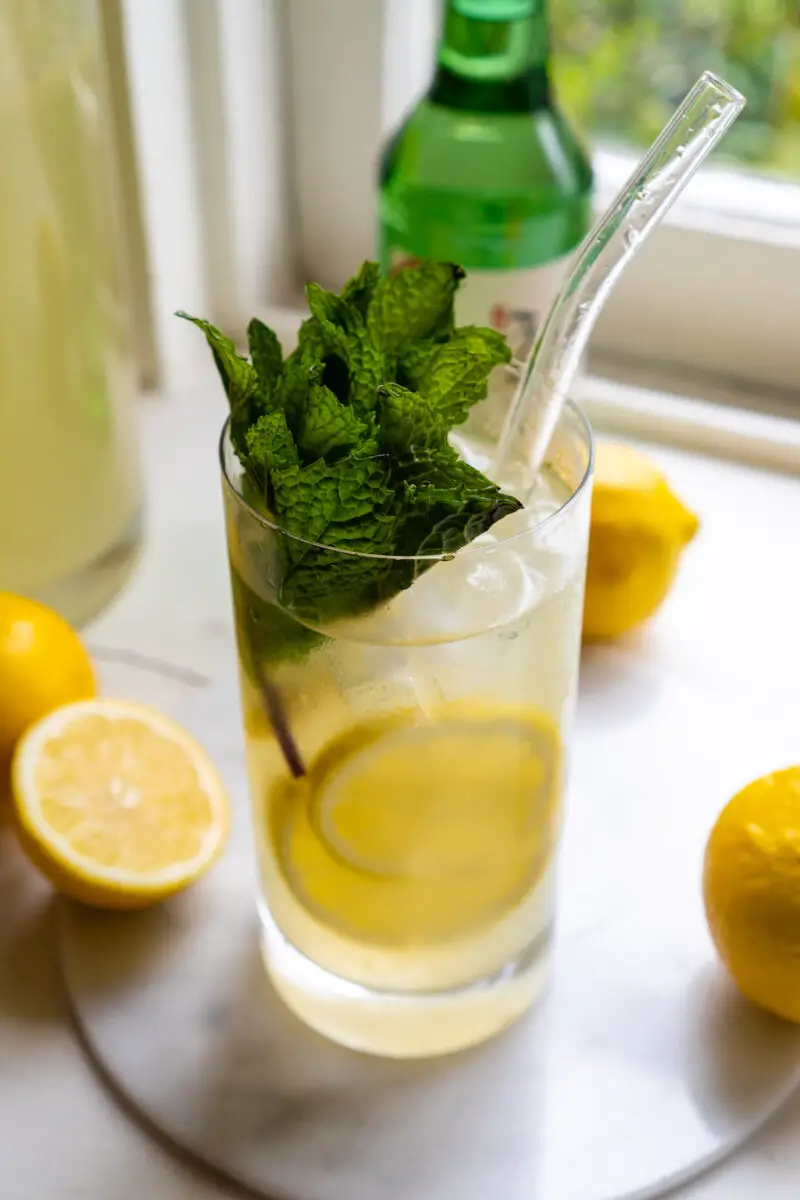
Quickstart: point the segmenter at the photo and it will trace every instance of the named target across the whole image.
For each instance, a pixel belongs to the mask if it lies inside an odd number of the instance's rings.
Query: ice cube
[[[338,622],[330,631],[334,635],[379,645],[423,645],[462,640],[516,622],[535,606],[545,591],[546,580],[512,548],[502,545],[488,533],[450,560],[439,562],[417,578],[411,587],[394,598],[388,605],[358,620]]]

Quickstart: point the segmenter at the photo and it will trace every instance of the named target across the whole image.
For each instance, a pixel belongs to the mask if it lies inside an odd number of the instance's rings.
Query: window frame
[[[339,286],[358,262],[376,253],[376,158],[388,133],[423,91],[429,76],[440,0],[343,0],[323,5],[317,0],[123,0],[131,89],[151,256],[156,330],[171,380],[185,370],[188,342],[170,315],[176,307],[195,307],[240,337],[251,314],[272,305],[291,310],[301,305],[303,282],[312,277],[330,288]],[[643,378],[674,391],[674,379],[685,380],[701,395],[708,389],[740,403],[744,394],[772,395],[796,404],[800,371],[800,339],[794,333],[794,314],[800,307],[800,187],[710,165],[700,173],[625,274],[598,322],[590,348],[589,367],[603,376]],[[634,156],[600,149],[595,153],[597,207],[602,209],[628,177]]]
[[[795,393],[800,379],[800,339],[795,335],[793,315],[800,307],[800,186],[711,165],[701,171],[620,281],[599,321],[592,339],[590,363],[604,373],[646,369],[655,380],[686,375],[700,387],[710,380],[718,390]],[[326,78],[326,103],[316,105],[308,93],[301,98],[302,112],[293,109],[295,149],[308,162],[324,152],[326,161],[337,158],[338,170],[325,175],[325,201],[300,234],[302,271],[330,286],[339,285],[357,260],[374,254],[374,165],[380,146],[401,115],[424,91],[432,49],[426,47],[438,8],[436,0],[344,0],[349,21],[334,19],[325,32],[330,57],[338,66]],[[363,61],[377,62],[381,56],[385,65],[382,81],[371,70],[362,81],[361,108],[382,114],[381,128],[375,120],[357,139],[340,138],[335,128],[326,127],[326,109],[335,104],[330,95],[347,93],[351,108],[358,108],[351,79]],[[602,210],[628,178],[637,156],[599,148],[595,153],[597,212]],[[320,36],[319,11],[313,0],[292,0],[293,64],[307,68],[308,47]],[[294,181],[301,204],[310,204],[308,171]],[[343,186],[343,179],[358,180],[359,196]]]
[[[284,69],[287,39],[285,0],[121,0],[134,146],[142,183],[142,211],[149,251],[153,331],[164,391],[184,385],[196,369],[193,336],[172,316],[178,308],[205,315],[237,338],[243,335],[249,317],[265,304],[297,296],[298,286],[290,162],[291,122]]]
[[[797,393],[800,376],[800,347],[794,315],[800,304],[800,185],[712,164],[701,170],[624,276],[599,321],[593,339],[594,361],[604,362],[604,372],[638,364],[663,377],[685,374],[702,386],[703,380],[735,391],[750,390],[771,394],[779,402]],[[624,183],[636,161],[635,155],[600,151],[595,154],[597,208],[600,212]]]

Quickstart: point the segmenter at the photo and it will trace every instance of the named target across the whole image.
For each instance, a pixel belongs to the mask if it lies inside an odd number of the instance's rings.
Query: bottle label
[[[505,336],[514,355],[520,361],[526,360],[534,346],[541,324],[546,316],[565,277],[571,255],[566,255],[543,265],[532,268],[505,270],[467,269],[467,276],[461,285],[456,300],[456,321],[458,325],[479,325],[493,327]],[[398,248],[393,248],[389,254],[390,269],[394,271],[418,263],[420,259]]]
[[[506,271],[469,271],[459,290],[456,300],[456,320],[459,325],[470,324],[491,326],[505,336],[515,358],[524,362],[531,353],[543,321],[546,317],[567,271],[570,256],[565,256],[539,267]]]

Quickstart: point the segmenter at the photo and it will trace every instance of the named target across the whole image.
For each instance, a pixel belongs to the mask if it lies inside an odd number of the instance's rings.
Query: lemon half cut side
[[[184,729],[153,709],[122,700],[96,698],[58,708],[31,728],[19,742],[11,768],[15,820],[21,841],[30,858],[61,892],[101,908],[138,908],[160,901],[196,880],[215,861],[225,844],[229,825],[229,807],[225,789],[209,757]]]

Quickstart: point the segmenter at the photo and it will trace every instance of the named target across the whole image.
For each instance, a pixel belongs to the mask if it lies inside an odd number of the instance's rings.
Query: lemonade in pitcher
[[[462,273],[448,264],[424,264],[388,280],[367,264],[338,297],[310,287],[311,316],[301,331],[299,348],[285,363],[273,334],[255,321],[250,326],[251,363],[203,322],[232,405],[222,444],[223,480],[260,889],[264,956],[277,991],[306,1022],[335,1040],[359,1049],[394,1056],[434,1055],[479,1042],[513,1021],[532,1004],[546,980],[553,918],[554,858],[560,826],[566,750],[576,687],[589,511],[591,436],[577,408],[567,405],[533,503],[524,508],[514,495],[513,469],[499,487],[480,470],[489,380],[503,378],[510,355],[501,337],[489,329],[452,327],[453,298]]]
[[[0,0],[0,143],[4,155],[0,197],[0,589],[22,593],[56,606],[74,622],[84,622],[108,601],[129,573],[138,544],[141,495],[133,407],[133,382],[114,208],[100,34],[95,6],[83,0]]]

